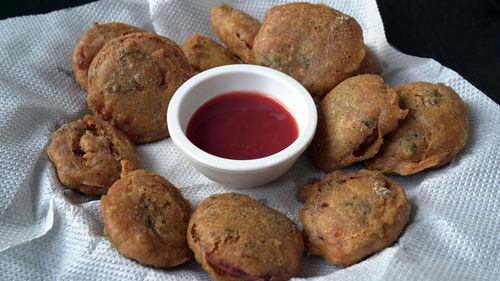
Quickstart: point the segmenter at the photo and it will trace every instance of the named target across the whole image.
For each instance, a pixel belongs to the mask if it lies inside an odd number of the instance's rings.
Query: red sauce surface
[[[271,98],[254,92],[239,91],[220,95],[206,102],[195,112],[188,123],[186,135],[191,142],[201,149],[213,155],[225,158],[242,160],[259,158],[269,156],[282,150],[291,144],[298,136],[298,127],[296,121],[289,111],[278,102]]]

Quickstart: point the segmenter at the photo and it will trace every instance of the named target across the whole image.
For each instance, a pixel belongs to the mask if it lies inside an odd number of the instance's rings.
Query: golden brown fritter
[[[406,116],[408,110],[402,110],[398,104],[398,96],[380,76],[367,74],[352,77],[344,81],[334,88],[320,103],[318,110],[318,123],[316,133],[310,147],[311,154],[317,166],[323,170],[332,170],[347,166],[355,162],[373,157],[377,152],[382,144],[384,135],[395,129],[399,120]]]
[[[189,223],[187,240],[190,247],[193,251],[196,259],[211,275],[216,280],[287,280],[299,274],[303,251],[303,242],[300,232],[295,224],[282,213],[267,206],[252,198],[245,195],[234,193],[226,193],[211,196],[202,201],[193,215]]]
[[[394,181],[386,177],[378,171],[361,170],[358,174],[336,171],[324,177],[321,181],[307,185],[301,190],[301,195],[305,196],[306,202],[304,208],[298,211],[302,222],[304,239],[307,251],[312,254],[321,256],[333,264],[346,267],[358,262],[365,257],[389,246],[398,239],[409,219],[411,207],[407,200],[403,189]]]
[[[229,49],[246,63],[254,63],[253,50],[253,41],[259,30],[261,24],[258,20],[247,14],[226,4],[222,4],[211,9],[211,24],[213,29],[217,35]]]
[[[376,57],[372,51],[365,44],[365,55],[359,66],[357,70],[353,75],[372,74],[379,75],[380,73],[380,68],[377,60]]]
[[[101,211],[104,221],[104,232],[106,237],[117,250],[125,256],[134,259],[143,264],[159,267],[172,267],[191,260],[192,254],[187,245],[186,236],[189,219],[193,210],[188,200],[184,198],[179,190],[164,178],[154,173],[144,170],[135,170],[130,162],[122,161],[123,168],[121,178],[112,185],[107,195],[101,198]]]
[[[253,42],[253,49],[256,64],[267,66],[288,74],[297,80],[314,96],[323,96],[339,83],[353,74],[358,68],[365,55],[365,51],[361,27],[353,18],[323,4],[291,3],[274,7],[268,10],[264,21],[258,33]]]
[[[93,27],[88,30],[82,37],[77,44],[72,57],[72,65],[75,78],[79,85],[85,90],[87,90],[88,70],[91,63],[94,58],[103,46],[112,39],[128,34],[138,32],[142,32],[143,30],[127,24],[118,22],[111,22],[103,24],[94,23]]]
[[[135,148],[132,142],[120,131],[111,125],[94,116],[87,115],[83,119],[64,125],[60,128],[52,135],[50,144],[47,149],[48,157],[55,165],[59,179],[62,185],[68,188],[77,190],[86,194],[105,194],[109,188],[120,176],[120,161],[124,159],[130,160],[134,165],[138,165],[138,156]]]
[[[105,45],[94,59],[89,69],[88,90],[87,102],[93,112],[120,129],[135,143],[142,143],[156,141],[168,136],[166,117],[167,108],[171,98],[179,86],[187,80],[192,74],[193,70],[179,46],[169,39],[152,33],[134,33],[111,40]]]
[[[409,109],[408,117],[400,123],[397,129],[387,137],[378,154],[372,159],[365,162],[366,168],[380,170],[384,173],[394,173],[402,175],[413,174],[428,168],[438,167],[447,164],[464,146],[468,138],[469,127],[467,115],[468,109],[456,92],[451,88],[441,83],[435,84],[424,82],[415,82],[401,85],[395,89],[400,96],[401,107]]]
[[[181,47],[189,62],[195,70],[202,71],[219,66],[242,63],[231,52],[211,39],[196,33],[192,37],[186,40],[181,46]]]

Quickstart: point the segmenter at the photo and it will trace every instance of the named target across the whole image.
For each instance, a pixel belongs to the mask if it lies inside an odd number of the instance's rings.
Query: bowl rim
[[[170,101],[167,112],[167,123],[170,136],[176,147],[180,149],[191,160],[198,164],[214,170],[222,171],[228,173],[257,173],[279,164],[298,157],[307,147],[310,143],[315,133],[317,122],[317,109],[312,97],[306,89],[297,81],[288,75],[279,71],[267,67],[247,64],[237,64],[216,67],[202,72],[192,77],[182,84],[177,90]],[[287,83],[298,90],[306,101],[307,110],[309,117],[304,130],[298,136],[293,143],[284,149],[274,154],[261,158],[246,160],[240,160],[224,158],[213,155],[200,149],[189,140],[183,131],[180,124],[180,106],[190,92],[204,82],[217,76],[234,74],[237,72],[241,72],[266,76],[270,76],[284,83]],[[279,98],[273,97],[280,102]]]

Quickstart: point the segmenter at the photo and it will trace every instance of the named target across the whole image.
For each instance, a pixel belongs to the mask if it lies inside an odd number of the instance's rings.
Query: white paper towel
[[[141,265],[120,255],[104,237],[99,198],[86,196],[63,188],[57,179],[55,170],[45,151],[52,133],[63,124],[80,119],[87,113],[86,94],[76,83],[71,70],[71,56],[76,43],[93,22],[121,21],[161,34],[181,43],[196,31],[219,41],[210,27],[209,10],[222,1],[175,0],[167,1],[117,1],[109,0],[43,15],[12,18],[0,22],[0,183],[0,280],[138,280],[211,280],[210,276],[194,261],[172,269],[161,270]],[[334,266],[315,256],[305,256],[299,278],[316,280],[498,280],[500,272],[500,172],[500,107],[457,74],[432,60],[406,56],[396,51],[387,44],[381,19],[375,1],[336,0],[323,2],[356,18],[363,27],[365,40],[381,62],[383,78],[393,86],[414,81],[443,82],[456,90],[470,109],[470,137],[464,149],[445,167],[405,177],[391,176],[404,187],[413,208],[410,223],[397,243],[357,264],[344,269]],[[140,145],[141,167],[158,173],[180,188],[194,206],[211,194],[235,190],[252,196],[283,212],[299,224],[298,211],[304,204],[298,200],[297,191],[310,178],[324,176],[313,164],[307,153],[281,178],[263,187],[254,189],[234,189],[217,185],[196,172],[174,146],[169,138],[155,143]],[[241,1],[224,1],[262,20],[267,9],[287,1]],[[355,165],[345,170],[357,171],[362,165]]]

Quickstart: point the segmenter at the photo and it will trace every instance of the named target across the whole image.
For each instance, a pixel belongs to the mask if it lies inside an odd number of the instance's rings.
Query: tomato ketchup
[[[276,153],[288,147],[298,136],[298,128],[296,120],[286,108],[273,98],[258,93],[246,91],[239,91],[223,94],[211,99],[201,106],[193,115],[188,123],[186,135],[191,142],[204,151],[216,156],[231,159],[244,160],[262,158]]]

